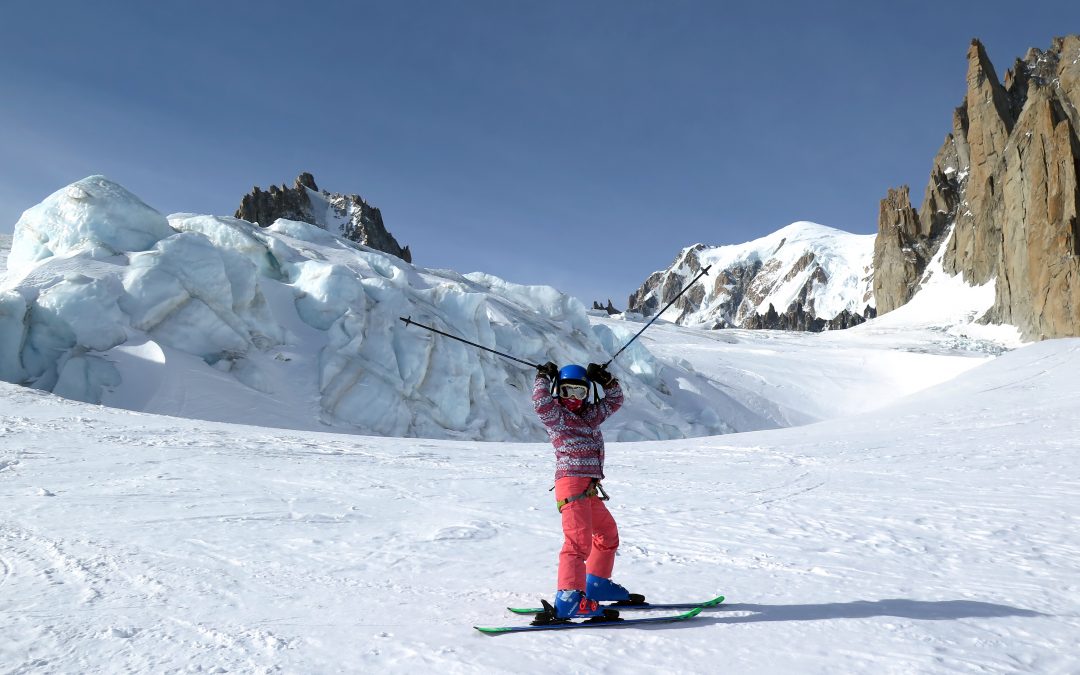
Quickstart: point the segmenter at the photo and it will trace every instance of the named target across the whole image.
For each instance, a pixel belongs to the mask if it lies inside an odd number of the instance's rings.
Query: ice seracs
[[[281,219],[264,228],[236,218],[191,214],[161,215],[119,185],[95,175],[54,193],[18,221],[11,258],[12,274],[0,290],[0,377],[77,399],[197,418],[256,423],[271,418],[277,425],[305,429],[341,428],[381,435],[501,440],[542,438],[527,401],[533,374],[526,368],[406,326],[398,318],[406,315],[536,363],[601,361],[634,332],[632,325],[592,325],[581,302],[550,287],[513,284],[482,273],[465,275],[415,267],[400,258],[348,241],[312,224]],[[738,429],[714,411],[737,405],[719,385],[676,365],[658,363],[643,345],[635,345],[614,367],[620,377],[637,382],[625,425],[613,430],[613,438],[654,439],[729,432]],[[699,403],[681,412],[675,401]]]
[[[105,257],[127,252],[147,250],[160,240],[174,234],[165,217],[144,203],[126,189],[102,176],[95,175],[76,182],[56,192],[37,205],[25,211],[16,225],[8,265],[9,270],[14,273],[26,270],[36,262],[52,256],[63,256],[77,252],[95,257]]]

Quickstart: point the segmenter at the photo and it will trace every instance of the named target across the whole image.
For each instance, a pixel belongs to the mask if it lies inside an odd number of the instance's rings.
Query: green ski
[[[717,606],[724,602],[725,596],[719,596],[715,598],[701,602],[656,604],[648,603],[626,604],[611,603],[600,605],[606,609],[612,609],[620,612],[629,611],[670,610],[688,610],[696,608],[709,608]],[[508,610],[516,614],[526,615],[542,613],[544,608],[509,607]]]
[[[685,621],[694,618],[704,610],[699,606],[687,612],[680,614],[657,617],[651,617],[636,619],[591,620],[556,622],[540,625],[528,625],[493,627],[474,626],[478,631],[490,635],[497,635],[509,633],[586,628],[616,627],[632,627],[646,624],[669,623]]]

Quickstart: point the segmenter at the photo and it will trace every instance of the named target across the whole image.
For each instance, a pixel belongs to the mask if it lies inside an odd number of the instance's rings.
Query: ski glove
[[[614,378],[608,371],[605,366],[598,364],[590,363],[587,368],[587,376],[590,380],[595,382],[606,388],[614,379]]]
[[[555,380],[558,376],[558,365],[550,361],[537,368],[539,374],[546,377],[551,380]]]

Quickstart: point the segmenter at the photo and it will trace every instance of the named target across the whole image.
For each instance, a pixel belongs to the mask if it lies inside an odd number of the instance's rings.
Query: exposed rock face
[[[371,248],[391,254],[412,263],[411,252],[408,246],[402,248],[384,226],[380,210],[372,206],[355,194],[348,195],[319,191],[312,174],[304,172],[296,180],[293,188],[273,185],[265,192],[258,187],[244,197],[235,217],[267,227],[279,218],[311,223]]]
[[[267,227],[279,218],[308,222],[312,222],[312,204],[307,189],[318,191],[312,175],[304,172],[296,180],[292,189],[284,185],[271,185],[268,191],[264,192],[256,185],[251,192],[243,197],[240,207],[233,216]]]
[[[875,250],[875,294],[881,314],[903,305],[917,291],[930,259],[940,251],[944,270],[976,285],[995,280],[996,302],[983,320],[1015,324],[1028,340],[1080,335],[1080,234],[1078,230],[1080,155],[1080,35],[1055,39],[1049,51],[1033,49],[1007,73],[1002,86],[980,43],[974,40],[968,51],[967,96],[954,115],[953,128],[934,161],[925,199],[915,218],[907,199],[907,189],[891,190],[882,204]]]
[[[876,316],[876,311],[874,307],[867,305],[861,314],[845,310],[838,315],[828,320],[816,317],[806,311],[801,303],[797,303],[782,314],[778,314],[773,305],[769,305],[768,310],[763,314],[757,314],[745,322],[745,327],[752,329],[762,329],[819,332],[827,330],[842,330],[862,323]]]
[[[850,327],[875,314],[871,285],[872,236],[854,235],[811,223],[796,223],[761,239],[741,245],[712,247],[699,244],[683,250],[668,269],[656,272],[630,297],[628,310],[650,316],[674,300],[674,304],[665,313],[665,318],[680,324],[702,325],[713,328],[762,328],[813,331]],[[712,265],[709,274],[694,282],[683,295],[677,296],[707,265]]]
[[[592,309],[599,311],[606,311],[610,315],[618,314],[621,312],[614,307],[610,297],[607,302],[607,306],[602,306],[598,301],[594,301]]]
[[[911,205],[908,186],[890,189],[886,198],[881,201],[879,215],[879,230],[874,253],[875,296],[879,310],[884,313],[903,305],[910,300],[916,289],[916,284],[928,261],[929,242],[923,234],[919,214]]]

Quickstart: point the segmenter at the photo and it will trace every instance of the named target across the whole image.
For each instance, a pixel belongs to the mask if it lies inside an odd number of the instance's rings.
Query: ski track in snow
[[[1056,341],[1026,348],[878,412],[797,428],[708,438],[608,445],[607,485],[623,539],[615,577],[658,602],[726,595],[729,603],[684,625],[490,638],[470,626],[521,623],[502,608],[551,595],[561,535],[549,492],[552,454],[546,444],[496,444],[314,434],[159,417],[85,405],[0,384],[0,496],[7,507],[0,528],[0,657],[6,672],[510,672],[670,671],[762,673],[1077,672],[1075,642],[1080,630],[1080,472],[1075,459],[1078,341]]]

